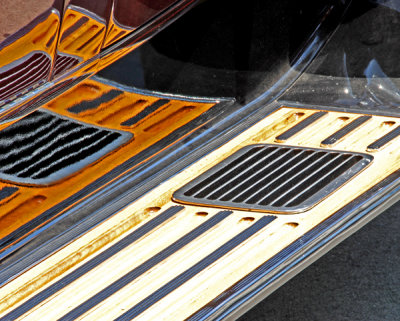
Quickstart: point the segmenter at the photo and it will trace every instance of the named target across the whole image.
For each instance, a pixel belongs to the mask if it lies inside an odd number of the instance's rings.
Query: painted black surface
[[[184,208],[181,206],[175,206],[168,209],[148,222],[141,226],[136,230],[103,252],[93,258],[78,268],[44,290],[40,292],[1,318],[0,321],[13,320],[19,317],[63,288],[78,278],[83,276],[88,272],[109,258],[150,232],[158,226],[171,218]]]
[[[227,217],[233,213],[229,211],[224,211],[217,214],[210,219],[182,237],[166,248],[119,279],[108,286],[103,290],[81,304],[58,320],[63,321],[76,319],[107,298],[121,289],[125,286],[162,261],[166,259],[189,243],[208,231]]]
[[[321,142],[321,145],[327,146],[335,144],[336,142],[356,129],[367,121],[373,117],[371,116],[360,116],[347,125],[340,129],[336,132]]]

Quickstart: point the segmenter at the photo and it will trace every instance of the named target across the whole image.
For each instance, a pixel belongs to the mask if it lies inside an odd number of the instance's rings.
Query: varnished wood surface
[[[32,320],[51,320],[61,318],[71,313],[79,319],[96,320],[109,320],[140,311],[136,318],[143,320],[180,320],[190,316],[231,286],[297,239],[400,167],[400,152],[397,147],[400,138],[396,137],[375,152],[366,151],[368,146],[388,133],[398,126],[400,119],[393,117],[375,116],[350,132],[332,145],[330,149],[367,153],[375,157],[371,164],[351,180],[308,211],[300,214],[286,214],[234,211],[222,221],[152,266],[133,279],[126,278],[137,267],[158,255],[178,240],[218,214],[224,209],[186,205],[168,220],[95,266],[83,275],[64,284],[60,289],[40,300],[34,301],[33,298],[42,298],[46,290],[123,240],[128,236],[178,204],[172,200],[173,192],[204,171],[210,168],[239,149],[250,144],[261,143],[276,144],[275,138],[313,114],[316,110],[282,107],[249,129],[178,174],[106,221],[23,274],[0,289],[0,307],[3,317],[12,312],[21,319]],[[325,115],[285,140],[285,145],[320,148],[324,140],[362,115],[330,111]],[[186,273],[243,232],[269,216],[276,218],[244,239],[238,244],[188,278]],[[182,284],[172,282],[182,275],[186,278]],[[145,309],[130,312],[144,303],[148,304]],[[35,302],[32,308],[26,309],[29,302]],[[118,286],[113,285],[120,280],[126,280]],[[171,284],[168,291],[162,290]]]

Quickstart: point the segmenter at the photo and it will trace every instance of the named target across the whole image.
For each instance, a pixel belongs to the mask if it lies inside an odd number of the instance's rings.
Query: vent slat
[[[288,152],[288,156],[290,156],[283,160],[279,166],[272,170],[268,166],[266,169],[259,177],[255,182],[256,184],[249,189],[232,200],[234,202],[241,202],[248,203],[252,202],[251,199],[255,198],[259,192],[261,187],[262,188],[267,184],[269,185],[274,182],[282,176],[287,170],[291,168],[296,161],[300,158],[301,160],[302,153],[301,149],[296,151],[292,150]]]
[[[266,205],[269,204],[273,205],[274,201],[291,186],[300,180],[300,182],[308,176],[310,172],[313,172],[320,167],[326,160],[328,165],[332,160],[327,159],[332,155],[326,154],[313,153],[299,162],[292,168],[285,173],[281,174],[280,180],[282,183],[278,184],[273,188],[268,191],[270,184],[262,190],[260,194],[263,198],[257,200],[257,203]],[[307,164],[309,160],[311,160],[307,166],[302,167],[303,163]]]
[[[285,158],[286,154],[290,153],[290,151],[288,150],[282,153],[277,159],[273,160],[273,162],[269,163],[263,164],[263,167],[261,169],[261,173],[258,171],[254,171],[253,175],[250,176],[249,179],[245,179],[242,183],[229,193],[233,196],[228,199],[229,200],[230,200],[236,196],[236,197],[240,197],[249,191],[253,186],[254,185],[251,180],[257,176],[258,176],[262,177],[263,173],[268,173],[271,167],[276,163]],[[272,172],[279,170],[279,168],[275,168]],[[240,177],[237,181],[240,181],[244,177]],[[245,187],[244,185],[243,187],[243,183],[246,183]],[[283,163],[282,166],[284,165]],[[243,188],[244,187],[244,191]]]
[[[36,111],[21,120],[4,129],[0,133],[0,179],[4,179],[9,181],[33,184],[47,184],[68,176],[102,157],[118,146],[132,137],[131,133],[126,133],[100,128],[71,120],[51,113],[40,111]]]
[[[280,149],[275,148],[272,153],[268,154],[251,165],[249,166],[247,170],[242,173],[239,177],[236,177],[230,180],[235,188],[233,190],[232,188],[220,195],[218,199],[223,201],[232,199],[238,193],[237,190],[241,190],[245,184],[251,180],[258,173],[256,168],[265,168],[266,164],[270,166],[280,160],[284,155],[280,154]],[[278,156],[278,158],[275,157]]]
[[[194,197],[205,197],[203,196],[209,197],[209,192],[215,193],[226,186],[235,176],[231,174],[230,179],[224,179],[236,170],[238,171],[242,170],[248,166],[248,163],[252,161],[253,157],[256,157],[259,153],[263,151],[262,149],[256,150],[258,149],[252,149],[247,153],[238,158],[238,159],[222,169],[218,172],[211,176],[203,182],[206,183],[201,189],[197,191]]]
[[[358,157],[354,156],[349,158],[344,162],[342,162],[338,164],[332,169],[326,173],[299,193],[296,197],[287,201],[284,205],[291,206],[298,204],[302,197],[319,184],[323,185],[323,186],[327,184],[320,184],[323,182],[330,179],[328,178],[331,176],[336,176],[335,173],[338,172],[338,175],[341,175],[354,164],[351,164],[351,160],[352,160]],[[320,170],[318,174],[320,174]]]
[[[356,153],[309,148],[262,144],[246,146],[222,162],[201,175],[174,193],[174,199],[185,203],[205,205],[236,209],[282,212],[300,212],[309,209],[345,183],[369,164],[374,159],[371,155]]]

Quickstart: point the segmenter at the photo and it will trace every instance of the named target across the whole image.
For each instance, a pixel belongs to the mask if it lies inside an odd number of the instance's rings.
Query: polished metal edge
[[[189,320],[234,320],[243,314],[313,262],[374,218],[399,199],[400,187],[400,169],[376,185],[359,197],[345,206],[323,222],[305,234],[272,258],[209,303],[190,317]]]
[[[124,85],[120,83],[96,75],[90,78],[105,85],[111,86],[126,92],[148,96],[156,97],[162,99],[178,100],[182,100],[190,102],[204,103],[227,102],[233,102],[235,99],[228,97],[207,97],[187,96],[183,95],[166,93],[155,91],[148,90],[131,86]]]

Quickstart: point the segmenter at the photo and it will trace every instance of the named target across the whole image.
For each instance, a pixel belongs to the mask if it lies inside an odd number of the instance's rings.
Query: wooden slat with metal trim
[[[187,204],[156,229],[110,256],[99,264],[81,274],[76,271],[105,254],[126,238],[179,204],[172,199],[172,194],[183,185],[243,147],[254,144],[276,144],[275,138],[313,114],[316,110],[297,108],[283,107],[173,177],[87,233],[1,288],[0,293],[0,308],[3,317],[21,308],[20,312],[12,316],[27,320],[65,318],[91,319],[135,318],[142,320],[184,319],[193,315],[213,299],[298,239],[303,235],[323,222],[333,214],[400,168],[400,152],[396,146],[399,137],[393,137],[391,144],[386,144],[378,151],[368,152],[367,147],[373,142],[385,136],[400,124],[400,118],[384,116],[373,116],[343,136],[334,145],[335,150],[372,154],[375,159],[358,174],[313,207],[300,214],[272,214],[239,210],[224,214],[222,209]],[[321,142],[363,115],[325,110],[324,117],[308,125],[285,141],[285,145],[320,148]],[[34,298],[75,272],[76,277],[70,277],[62,288],[58,288],[37,305]],[[222,215],[227,216],[202,232],[196,232],[200,227]],[[73,260],[74,255],[83,255],[84,259],[72,262],[63,270],[64,259],[68,257]],[[132,219],[139,216],[147,218],[139,225],[132,223]],[[136,274],[141,265],[150,269]],[[96,247],[96,251],[88,252],[90,247]]]

